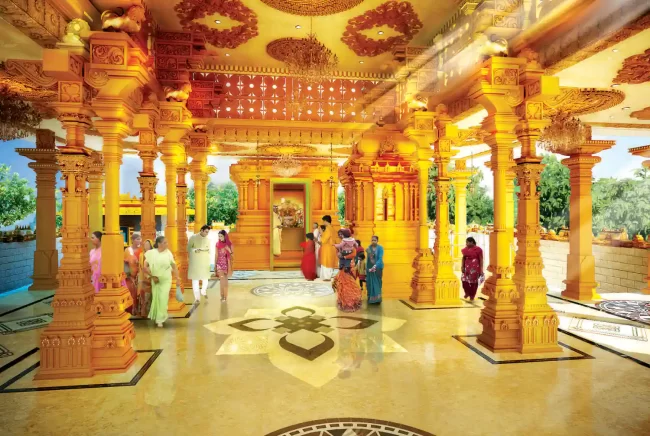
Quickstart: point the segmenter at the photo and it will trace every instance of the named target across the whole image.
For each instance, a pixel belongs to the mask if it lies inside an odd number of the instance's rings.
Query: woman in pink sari
[[[101,246],[102,232],[96,231],[91,234],[91,242],[94,248],[90,250],[91,279],[91,282],[97,294],[102,287],[103,287],[100,282],[101,270]]]
[[[466,247],[462,251],[463,256],[461,270],[462,274],[461,279],[463,288],[465,293],[464,298],[470,298],[471,301],[474,301],[479,285],[483,276],[483,252],[481,248],[476,245],[476,240],[472,237],[468,237],[466,240]]]
[[[233,272],[233,247],[226,231],[222,230],[218,233],[219,240],[216,245],[215,264],[215,275],[219,278],[220,282],[221,301],[226,303],[228,295],[228,278],[232,276]]]

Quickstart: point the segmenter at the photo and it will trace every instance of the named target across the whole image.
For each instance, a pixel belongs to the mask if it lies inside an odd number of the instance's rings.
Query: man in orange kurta
[[[331,216],[327,215],[322,218],[325,229],[321,235],[320,262],[321,266],[320,273],[321,273],[320,277],[325,281],[330,281],[338,264],[336,249],[334,246],[334,234],[331,225],[332,221]]]

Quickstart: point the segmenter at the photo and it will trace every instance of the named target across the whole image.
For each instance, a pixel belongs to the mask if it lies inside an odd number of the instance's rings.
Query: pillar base
[[[459,303],[460,296],[459,292],[461,285],[457,277],[454,274],[454,277],[436,278],[433,282],[433,301],[430,303],[435,306],[457,306]]]
[[[519,313],[520,326],[521,330],[520,347],[518,351],[523,354],[544,353],[559,352],[563,349],[557,344],[557,333],[559,324],[559,320],[556,314],[550,306],[545,310],[538,310],[525,313]]]
[[[137,358],[137,354],[132,347],[132,340],[135,336],[133,325],[129,320],[130,314],[123,312],[119,317],[107,319],[105,318],[98,318],[95,323],[95,330],[93,344],[93,365],[96,374],[100,374],[123,373],[127,371]]]
[[[36,380],[44,380],[92,377],[95,373],[92,363],[92,352],[93,330],[92,324],[81,329],[61,328],[57,326],[48,326],[40,336],[40,364],[38,372],[34,378]]]
[[[579,301],[594,301],[601,300],[601,296],[595,291],[598,286],[598,283],[594,282],[589,283],[587,282],[581,282],[565,280],[566,288],[561,294],[563,297]]]
[[[519,342],[520,328],[517,311],[516,300],[517,294],[514,282],[508,278],[495,279],[493,274],[485,283],[483,293],[489,297],[478,321],[483,325],[483,330],[478,338],[478,342],[493,352],[519,351]]]
[[[411,283],[412,292],[410,297],[410,301],[420,304],[425,303],[430,303],[434,300],[431,291],[433,284],[433,252],[429,249],[419,250],[419,251],[412,265],[415,270]]]
[[[55,291],[58,286],[58,281],[49,277],[45,278],[41,278],[33,277],[33,281],[32,285],[27,289],[30,291]]]

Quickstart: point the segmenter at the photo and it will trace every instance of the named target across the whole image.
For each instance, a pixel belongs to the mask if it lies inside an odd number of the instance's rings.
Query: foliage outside
[[[23,219],[35,211],[36,206],[34,189],[28,186],[28,181],[20,176],[16,173],[10,173],[10,167],[4,164],[0,164],[0,227],[8,226]]]
[[[339,222],[343,223],[345,218],[345,193],[344,191],[340,191],[339,190],[337,199],[338,211],[337,211]]]
[[[213,222],[222,222],[226,225],[231,225],[236,223],[238,214],[239,203],[237,187],[233,182],[217,185],[211,182],[207,185],[207,213],[208,223],[199,223],[200,225],[209,224]],[[195,194],[193,186],[188,192],[188,198],[191,208],[195,208]]]
[[[485,225],[493,222],[493,215],[494,211],[493,200],[487,194],[487,188],[481,184],[483,180],[483,173],[480,171],[476,171],[471,175],[467,190],[467,195],[466,199],[467,205],[467,224],[473,224]],[[429,189],[427,194],[428,212],[428,216],[429,220],[434,221],[436,216],[436,195],[434,182],[437,175],[437,166],[433,165],[429,172]],[[449,194],[449,215],[450,223],[455,223],[455,190],[452,184]]]

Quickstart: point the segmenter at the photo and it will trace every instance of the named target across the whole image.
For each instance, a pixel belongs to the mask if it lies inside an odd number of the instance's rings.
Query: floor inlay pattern
[[[632,300],[610,300],[606,301],[597,302],[596,307],[608,313],[628,319],[641,322],[650,325],[650,302],[646,301]]]
[[[0,322],[0,334],[3,335],[18,333],[24,331],[46,327],[53,319],[52,314],[44,314],[42,315],[34,316],[26,318],[15,320]]]
[[[645,329],[629,325],[602,321],[596,321],[587,319],[577,318],[572,318],[569,326],[569,330],[587,333],[602,335],[647,342],[648,340]]]
[[[0,358],[4,358],[12,356],[13,354],[9,349],[2,345],[0,345]]]
[[[240,271],[234,271],[233,275],[229,280],[272,280],[303,279],[304,277],[300,271],[262,271],[242,270]]]
[[[364,314],[340,315],[335,307],[294,306],[284,309],[250,309],[243,318],[227,319],[205,325],[206,328],[216,334],[229,336],[216,353],[218,355],[244,355],[267,354],[271,363],[279,369],[315,387],[321,387],[338,376],[345,377],[351,369],[360,365],[363,360],[368,360],[374,368],[383,358],[385,353],[404,353],[408,351],[384,333],[398,329],[407,321],[380,316],[368,316]]]
[[[392,422],[368,419],[350,418],[342,418],[340,419],[331,419],[308,422],[297,425],[271,433],[265,436],[435,436],[428,432]]]
[[[307,282],[283,282],[268,284],[254,288],[251,291],[255,296],[280,298],[287,297],[321,297],[333,294],[333,291],[330,285],[321,283]]]

